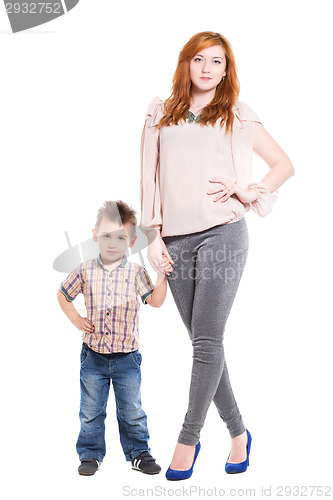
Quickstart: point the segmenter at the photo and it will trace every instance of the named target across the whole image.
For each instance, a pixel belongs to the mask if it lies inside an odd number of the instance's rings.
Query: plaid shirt
[[[93,333],[83,333],[83,341],[93,350],[100,353],[131,352],[139,348],[139,333],[138,329],[140,304],[138,294],[145,305],[146,299],[152,294],[154,286],[145,268],[136,263],[128,262],[125,254],[120,265],[112,271],[107,270],[103,265],[99,254],[98,258],[81,263],[60,285],[60,289],[69,301],[73,301],[80,292],[84,294],[88,319],[96,326]]]

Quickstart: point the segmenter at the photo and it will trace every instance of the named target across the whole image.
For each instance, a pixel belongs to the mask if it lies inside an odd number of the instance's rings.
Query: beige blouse
[[[182,235],[201,231],[220,224],[230,223],[240,220],[248,210],[253,209],[259,216],[265,216],[270,212],[278,195],[277,191],[271,193],[265,185],[259,182],[252,184],[252,157],[254,130],[254,122],[261,123],[256,113],[245,102],[237,102],[233,109],[235,116],[233,134],[225,134],[225,126],[220,127],[220,119],[213,125],[203,126],[196,122],[182,121],[176,126],[162,127],[159,131],[157,125],[163,114],[163,100],[155,98],[148,107],[141,143],[141,215],[140,226],[160,227],[162,236]],[[241,188],[248,189],[251,185],[257,189],[258,198],[255,202],[242,204],[235,194],[225,202],[213,202],[216,194],[208,196],[207,192],[216,188],[219,184],[212,183],[208,180],[221,177],[235,181]]]

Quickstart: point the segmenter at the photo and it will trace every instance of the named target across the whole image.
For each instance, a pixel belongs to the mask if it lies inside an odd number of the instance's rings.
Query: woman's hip
[[[190,234],[161,237],[173,259],[172,253],[179,254],[180,252],[186,254],[196,254],[204,249],[211,252],[215,252],[217,258],[223,254],[227,259],[238,254],[247,252],[249,247],[249,236],[247,224],[244,217],[236,222],[214,226],[203,231]],[[214,259],[214,255],[210,256]]]

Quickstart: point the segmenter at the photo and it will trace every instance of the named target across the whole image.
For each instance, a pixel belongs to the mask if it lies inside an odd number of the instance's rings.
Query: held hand
[[[84,332],[85,333],[91,333],[93,332],[95,328],[94,326],[88,318],[84,318],[80,316],[74,320],[73,323],[79,330]]]
[[[162,246],[162,255],[163,261],[162,259],[162,264],[170,273],[173,269],[171,265],[172,264],[174,264],[174,262],[168,251],[166,246],[163,240],[161,240]],[[168,265],[167,263],[169,263],[169,267]]]
[[[169,275],[172,272],[173,268],[169,261],[169,260],[167,256],[163,256],[162,260],[162,264],[160,266],[163,270],[163,274]]]
[[[212,183],[221,184],[213,190],[206,194],[211,195],[219,193],[213,200],[215,202],[221,200],[222,203],[227,201],[234,193],[242,203],[249,203],[255,201],[257,198],[257,192],[252,188],[246,190],[238,186],[235,181],[231,181],[225,178],[215,178],[208,181]]]
[[[171,263],[174,263],[165,246],[163,241],[160,237],[155,240],[149,244],[147,252],[147,256],[150,263],[153,268],[157,273],[162,274],[167,274],[172,271]]]

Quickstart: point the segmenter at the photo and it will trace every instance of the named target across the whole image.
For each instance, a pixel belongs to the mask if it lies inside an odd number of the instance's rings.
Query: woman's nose
[[[209,63],[207,62],[205,62],[202,67],[202,72],[205,73],[209,72]]]

